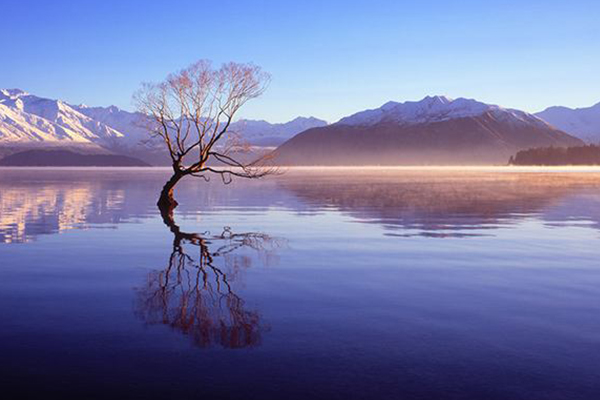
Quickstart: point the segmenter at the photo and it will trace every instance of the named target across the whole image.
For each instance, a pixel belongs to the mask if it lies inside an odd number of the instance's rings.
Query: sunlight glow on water
[[[257,181],[236,181],[230,186],[188,179],[177,188],[179,237],[163,224],[154,202],[168,171],[158,169],[0,170],[0,344],[2,386],[36,397],[41,393],[90,398],[119,393],[127,397],[292,398],[597,399],[600,377],[600,169],[448,168],[291,169],[283,176]]]

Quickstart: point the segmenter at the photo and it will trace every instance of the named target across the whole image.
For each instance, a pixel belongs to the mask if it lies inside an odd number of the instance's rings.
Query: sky
[[[281,122],[300,116],[315,116],[332,122],[360,110],[378,107],[388,101],[418,100],[428,95],[474,98],[489,103],[536,112],[553,105],[584,107],[600,102],[600,0],[459,1],[348,1],[227,1],[135,1],[0,0],[0,88],[21,88],[40,96],[95,106],[115,105],[133,111],[132,95],[143,82],[156,82],[200,59],[210,59],[217,65],[226,61],[253,62],[271,74],[272,80],[266,93],[242,109],[241,117]]]

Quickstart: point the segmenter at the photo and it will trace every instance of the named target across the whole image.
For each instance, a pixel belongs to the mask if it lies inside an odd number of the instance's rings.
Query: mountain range
[[[1,89],[0,94],[0,156],[31,148],[65,148],[87,153],[111,153],[133,155],[153,164],[163,163],[162,147],[147,143],[142,145],[149,138],[144,115],[136,112],[129,112],[114,106],[106,107],[89,107],[85,105],[72,105],[62,101],[39,97],[18,89]],[[265,121],[243,119],[232,123],[230,130],[239,134],[251,145],[262,147],[275,147],[302,131],[314,127],[326,126],[327,122],[313,117],[299,117],[286,123],[273,124]]]
[[[574,109],[560,106],[551,107],[541,112],[535,114],[535,115],[560,129],[589,143],[596,144],[600,144],[600,102],[593,106],[585,108],[578,108]]]
[[[552,107],[535,115],[520,111],[463,98],[451,99],[444,96],[429,96],[419,101],[388,102],[378,108],[358,112],[329,125],[325,121],[312,117],[299,117],[286,123],[272,123],[262,120],[241,119],[232,124],[231,129],[255,147],[273,149],[276,162],[286,165],[434,164],[503,163],[516,151],[534,147],[561,146],[576,146],[588,142],[600,142],[600,103],[589,108],[575,110],[562,107]],[[96,154],[123,154],[136,157],[155,165],[166,163],[167,159],[160,144],[140,144],[148,139],[144,115],[114,107],[89,107],[85,105],[72,105],[63,101],[39,97],[17,89],[2,89],[0,93],[0,156],[34,148],[58,148]]]
[[[20,145],[42,143],[51,145],[56,144],[67,144],[85,146],[93,148],[107,145],[125,136],[123,134],[110,127],[88,117],[62,101],[42,98],[29,94],[17,89],[10,90],[0,90],[0,142],[5,145]]]
[[[464,98],[452,99],[442,96],[429,96],[419,101],[399,103],[390,101],[379,108],[356,113],[326,127],[313,128],[303,132],[281,145],[275,152],[276,163],[283,165],[364,165],[483,164],[506,163],[510,155],[521,149],[536,147],[583,145],[582,141],[552,126],[534,115],[518,110],[504,108]]]

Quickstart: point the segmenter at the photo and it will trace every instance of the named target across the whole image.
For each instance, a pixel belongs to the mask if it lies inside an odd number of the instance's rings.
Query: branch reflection
[[[280,241],[262,233],[253,232],[235,233],[227,226],[219,235],[212,235],[207,232],[200,234],[182,232],[174,222],[172,211],[163,214],[163,219],[174,235],[172,250],[167,266],[164,270],[151,273],[146,283],[137,292],[136,314],[149,324],[164,324],[181,333],[189,335],[195,345],[202,347],[217,345],[227,348],[240,348],[258,346],[261,342],[261,335],[267,329],[258,311],[248,307],[245,302],[234,290],[234,282],[242,270],[250,267],[254,257],[242,254],[247,250],[260,255],[267,255],[267,261],[272,259],[272,254],[280,246]],[[187,247],[193,247],[195,252],[188,252]]]

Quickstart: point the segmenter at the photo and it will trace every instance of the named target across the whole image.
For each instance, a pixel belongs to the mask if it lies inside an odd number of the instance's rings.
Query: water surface
[[[600,399],[600,171],[505,170],[300,169],[267,180],[241,181],[225,186],[218,181],[186,180],[176,190],[178,235],[164,225],[154,202],[169,171],[134,169],[44,170],[0,169],[0,380],[4,390],[30,397],[55,396],[150,398],[271,398],[534,399]]]

